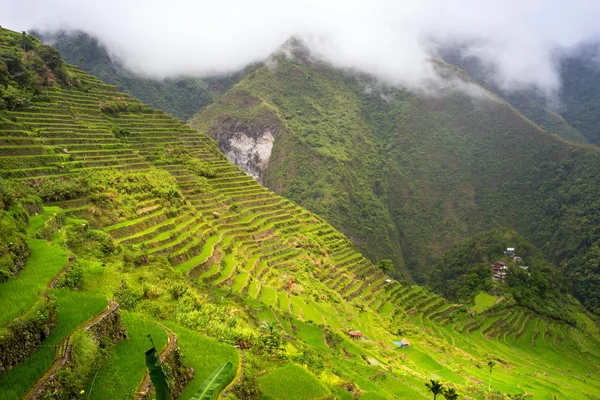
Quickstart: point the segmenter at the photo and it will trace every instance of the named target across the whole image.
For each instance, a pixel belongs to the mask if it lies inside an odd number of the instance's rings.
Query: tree
[[[458,392],[453,388],[449,388],[443,391],[443,395],[446,400],[458,400],[459,396]]]
[[[79,58],[78,62],[81,66],[81,69],[84,70],[85,57],[80,57],[82,58]]]
[[[433,395],[434,400],[436,400],[437,395],[443,392],[444,388],[443,389],[443,384],[438,381],[439,380],[433,380],[433,379],[429,381],[431,382],[424,383],[427,388]]]
[[[394,265],[392,260],[386,259],[382,259],[384,260],[380,260],[377,264],[377,267],[381,269],[384,273],[388,273],[393,271],[394,269]]]

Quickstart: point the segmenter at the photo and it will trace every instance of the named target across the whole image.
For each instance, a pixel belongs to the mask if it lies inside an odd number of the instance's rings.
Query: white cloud
[[[600,26],[595,18],[600,12],[600,2],[593,0],[425,0],[415,1],[371,0],[223,0],[219,1],[85,0],[2,0],[0,24],[14,30],[38,29],[43,30],[80,29],[98,37],[106,44],[112,55],[118,57],[132,70],[156,77],[180,75],[202,75],[236,70],[251,62],[263,60],[289,37],[295,35],[304,39],[316,54],[337,66],[355,68],[372,73],[391,82],[413,88],[421,87],[436,76],[428,60],[436,54],[436,49],[449,43],[469,43],[464,52],[480,59],[494,71],[497,83],[507,89],[534,86],[549,94],[554,92],[561,86],[554,55],[557,48],[568,47],[600,36]]]

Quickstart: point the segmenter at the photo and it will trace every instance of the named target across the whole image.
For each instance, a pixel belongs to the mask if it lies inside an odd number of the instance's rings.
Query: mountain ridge
[[[0,389],[9,399],[20,398],[54,360],[54,346],[73,336],[73,351],[90,362],[65,364],[52,395],[73,398],[86,392],[93,398],[111,398],[136,391],[144,375],[143,353],[149,346],[146,336],[150,332],[158,348],[168,348],[168,338],[175,334],[179,348],[166,368],[183,377],[190,366],[197,374],[186,386],[169,375],[170,386],[182,391],[181,398],[190,398],[215,367],[230,361],[241,379],[228,396],[244,398],[249,392],[256,396],[311,398],[429,398],[424,383],[430,378],[469,396],[568,396],[582,399],[598,393],[598,320],[574,300],[568,310],[576,323],[565,323],[501,301],[494,307],[451,303],[423,287],[392,279],[381,270],[355,250],[351,241],[318,216],[258,185],[256,181],[228,161],[211,138],[72,66],[59,62],[65,81],[36,80],[48,71],[30,69],[37,53],[56,55],[33,40],[27,53],[19,48],[24,36],[2,29],[0,35],[1,51],[9,47],[21,64],[8,67],[11,102],[16,90],[23,99],[0,111],[2,199],[0,251],[10,251],[7,234],[17,230],[32,252],[23,269],[1,285],[0,304],[19,297],[22,310],[31,305],[35,318],[12,307],[0,326],[0,346],[7,342],[6,332],[27,334],[30,323],[47,333],[35,336],[43,345],[0,375]],[[110,299],[119,304],[120,320],[129,337],[114,345],[96,340],[78,327],[101,313]],[[319,145],[321,160],[342,160],[348,154],[331,147],[338,137],[334,128],[325,142],[312,137],[303,141],[305,146]],[[54,280],[54,271],[64,271],[58,288],[41,289]],[[16,82],[12,71],[26,70],[31,80]],[[5,224],[16,217],[23,219],[16,228]],[[496,363],[493,375],[487,373],[489,362]],[[397,346],[401,339],[413,347]],[[255,118],[248,108],[239,111]]]

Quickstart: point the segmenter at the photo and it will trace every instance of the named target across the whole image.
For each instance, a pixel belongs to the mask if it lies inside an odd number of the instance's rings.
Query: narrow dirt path
[[[23,398],[23,399],[34,400],[38,399],[43,392],[47,384],[53,379],[54,379],[57,373],[70,359],[72,334],[79,329],[75,329],[63,342],[60,346],[61,350],[50,367],[37,381]],[[101,319],[118,308],[118,304],[110,300],[108,307],[103,311],[84,323],[82,327],[86,330],[98,323]]]

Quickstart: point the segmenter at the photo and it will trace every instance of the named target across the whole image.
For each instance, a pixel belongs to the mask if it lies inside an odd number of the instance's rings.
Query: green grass
[[[492,296],[486,292],[482,291],[475,297],[475,305],[471,308],[478,313],[480,313],[484,311],[488,308],[495,304],[498,297],[496,296]]]
[[[323,334],[321,330],[317,327],[307,323],[301,321],[295,320],[292,322],[299,328],[296,332],[296,336],[301,340],[306,343],[312,346],[323,349],[327,349],[327,345],[323,342]]]
[[[295,364],[289,364],[268,373],[258,379],[263,396],[263,400],[280,400],[292,399],[296,400],[315,399],[323,398],[331,393],[329,389],[314,376],[303,368]]]
[[[232,292],[234,293],[238,293],[246,283],[246,282],[249,278],[250,273],[244,272],[240,272],[235,278],[235,282],[232,286]]]
[[[183,263],[176,266],[176,269],[182,272],[186,273],[188,272],[197,265],[205,261],[209,258],[212,253],[212,248],[219,239],[221,235],[213,235],[207,239],[202,249],[202,252],[198,256],[194,257],[187,261]]]
[[[24,312],[37,296],[60,270],[65,266],[68,260],[67,254],[64,250],[41,239],[29,239],[28,243],[31,250],[31,255],[22,271],[17,278],[8,280],[7,282],[0,284],[0,304],[2,304],[3,311],[0,315],[0,326],[3,326]]]
[[[52,292],[56,296],[59,313],[59,320],[57,325],[36,353],[10,370],[0,374],[0,391],[3,400],[15,400],[20,398],[37,380],[53,362],[55,354],[54,346],[58,344],[75,329],[89,319],[103,310],[108,303],[103,297],[91,296],[78,292],[67,290],[56,290]]]
[[[181,399],[187,399],[191,398],[199,388],[202,382],[220,365],[228,361],[233,364],[233,371],[235,372],[239,363],[239,354],[234,347],[226,344],[220,343],[214,339],[205,336],[199,333],[180,326],[174,323],[168,322],[168,327],[174,331],[177,336],[179,345],[183,355],[185,365],[194,368],[195,372],[194,380],[188,384],[182,394]]]
[[[282,311],[289,312],[290,310],[290,300],[289,296],[286,292],[282,292],[280,293],[279,294],[279,307]]]
[[[29,219],[27,229],[27,233],[34,233],[44,226],[44,224],[51,216],[60,211],[60,207],[56,207],[46,206],[44,209],[44,213],[37,215],[31,216]]]
[[[248,296],[253,299],[257,299],[258,296],[261,289],[260,281],[256,280],[252,280],[249,284],[248,289]]]
[[[134,314],[122,311],[121,315],[128,334],[128,339],[119,342],[99,369],[92,387],[90,381],[86,391],[91,399],[130,399],[133,395],[143,377],[146,370],[144,352],[151,347],[146,335],[150,333],[159,351],[167,344],[167,335],[165,330],[152,321],[140,318]]]
[[[278,297],[278,294],[276,290],[271,287],[267,286],[263,286],[261,292],[261,301],[265,304],[271,306],[272,306],[276,305]]]

